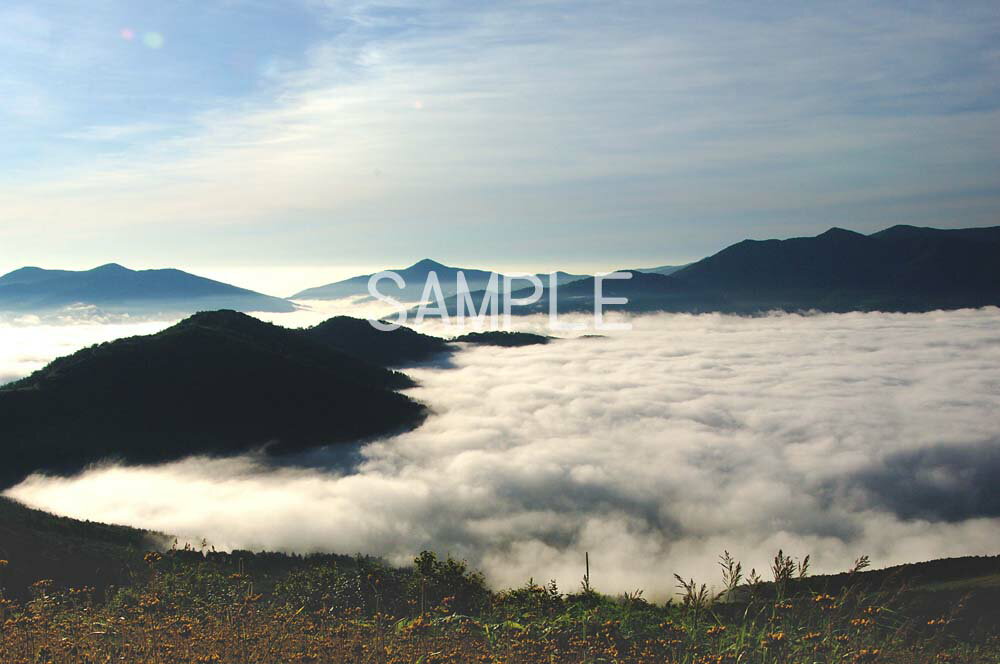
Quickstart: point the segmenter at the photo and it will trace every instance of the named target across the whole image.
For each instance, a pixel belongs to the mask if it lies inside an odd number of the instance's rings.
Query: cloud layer
[[[168,326],[171,322],[143,319],[131,321],[124,316],[108,316],[92,308],[65,309],[44,318],[33,315],[10,315],[0,314],[0,385],[25,376],[42,367],[57,357],[70,354],[84,347],[127,336],[151,334]]]
[[[788,236],[846,223],[867,232],[898,223],[969,225],[995,223],[1000,190],[1000,59],[997,48],[1000,17],[995,2],[969,0],[957,8],[932,2],[840,3],[804,8],[788,1],[740,7],[683,1],[470,3],[452,0],[351,1],[171,3],[144,13],[125,0],[109,0],[98,8],[57,0],[43,4],[18,1],[0,13],[0,53],[10,64],[1,78],[0,204],[10,222],[0,226],[0,243],[28,261],[107,262],[107,236],[131,262],[160,263],[182,256],[205,265],[231,257],[291,263],[411,260],[433,253],[442,260],[490,262],[506,255],[548,264],[569,255],[601,263],[611,254],[647,265],[696,258],[742,237]],[[118,35],[124,27],[165,34],[165,47],[153,50]]]
[[[714,580],[714,558],[725,549],[760,569],[779,547],[796,555],[812,554],[817,570],[838,571],[863,553],[881,565],[952,555],[983,554],[1000,551],[1000,510],[992,489],[1000,451],[1000,310],[923,314],[778,315],[765,317],[663,315],[634,318],[634,331],[517,349],[469,348],[455,356],[453,369],[425,367],[410,371],[422,384],[411,394],[432,407],[435,415],[419,430],[365,446],[351,469],[339,458],[312,455],[311,463],[329,462],[331,470],[273,465],[253,456],[224,460],[194,459],[152,468],[97,467],[73,479],[31,478],[8,494],[59,514],[131,524],[210,541],[217,546],[375,553],[402,563],[425,547],[467,558],[500,586],[553,577],[569,588],[580,580],[584,552],[590,552],[593,582],[609,592],[642,587],[659,598],[673,591],[672,572]]]

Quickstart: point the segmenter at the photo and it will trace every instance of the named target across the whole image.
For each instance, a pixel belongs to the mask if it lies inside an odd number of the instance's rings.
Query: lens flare
[[[165,40],[162,34],[157,32],[146,32],[143,36],[143,43],[148,47],[152,49],[159,49],[165,44]]]
[[[130,28],[125,27],[120,30],[120,37],[126,41],[130,41],[134,40],[135,36],[135,32]]]

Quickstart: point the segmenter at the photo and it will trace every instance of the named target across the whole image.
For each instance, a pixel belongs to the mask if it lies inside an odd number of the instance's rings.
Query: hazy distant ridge
[[[814,310],[833,312],[860,311],[889,311],[912,312],[1000,305],[1000,227],[943,230],[899,225],[868,235],[834,227],[818,236],[775,240],[744,240],[701,260],[667,274],[649,270],[632,270],[630,280],[604,280],[601,291],[605,297],[628,297],[629,305],[609,307],[634,312],[663,311],[695,313],[710,312],[750,314],[773,310],[795,311]],[[596,281],[592,276],[559,287],[558,311],[592,311]],[[549,292],[536,304],[512,309],[521,314],[549,311]],[[531,288],[514,292],[516,298],[531,296]],[[457,312],[455,297],[447,302],[449,314]],[[480,307],[485,293],[474,293],[473,301]]]
[[[379,281],[378,288],[379,292],[405,302],[415,302],[421,299],[428,276],[432,271],[437,275],[444,297],[451,296],[457,292],[456,285],[459,272],[463,274],[470,291],[486,290],[489,286],[490,279],[494,272],[474,269],[447,266],[430,259],[423,259],[408,267],[391,270],[404,279],[405,285],[403,289],[397,288],[392,281],[387,279]],[[368,274],[301,291],[288,298],[294,300],[323,300],[362,296],[369,296],[369,281],[372,274]],[[555,272],[557,284],[562,284],[586,277],[559,271]],[[537,274],[546,287],[549,283],[549,274]]]
[[[243,311],[290,312],[296,309],[295,305],[285,300],[174,269],[132,270],[117,264],[111,263],[86,271],[48,270],[36,267],[23,267],[0,277],[0,310],[23,312],[40,312],[76,305],[93,305],[110,311],[134,313],[190,313],[200,310],[227,308]]]

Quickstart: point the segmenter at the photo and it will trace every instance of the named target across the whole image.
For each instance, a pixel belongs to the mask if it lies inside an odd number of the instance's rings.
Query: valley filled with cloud
[[[218,547],[377,554],[401,563],[426,548],[466,558],[499,587],[552,577],[570,589],[582,578],[584,552],[590,552],[592,581],[599,589],[643,588],[650,597],[672,593],[674,572],[710,581],[717,577],[712,560],[725,549],[760,570],[780,547],[795,556],[812,555],[815,571],[838,571],[865,553],[879,566],[956,555],[994,553],[1000,546],[1000,502],[992,485],[1000,464],[1000,310],[991,308],[943,313],[737,316],[709,315],[652,315],[632,318],[633,330],[521,348],[466,347],[446,362],[406,369],[421,385],[408,392],[433,410],[427,422],[415,431],[366,444],[356,451],[339,448],[277,463],[261,454],[227,459],[194,458],[155,467],[101,466],[71,478],[31,477],[6,495],[59,514],[149,528]],[[61,346],[28,327],[5,324],[3,338],[36,339],[32,351],[4,352],[0,374],[21,374],[58,348],[100,340],[88,326],[63,327]],[[516,319],[522,329],[544,329],[544,318]],[[103,334],[144,333],[143,325],[105,330]]]

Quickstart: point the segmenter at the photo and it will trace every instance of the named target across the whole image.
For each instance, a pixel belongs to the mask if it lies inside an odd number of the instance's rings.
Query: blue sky
[[[255,0],[85,3],[38,0],[0,6],[0,267],[85,267],[113,260],[134,266],[400,265],[426,255],[455,264],[603,269],[691,260],[741,239],[814,234],[834,225],[868,232],[898,223],[945,226],[1000,225],[1000,6],[995,2],[929,3],[720,3],[645,1],[516,2]]]

